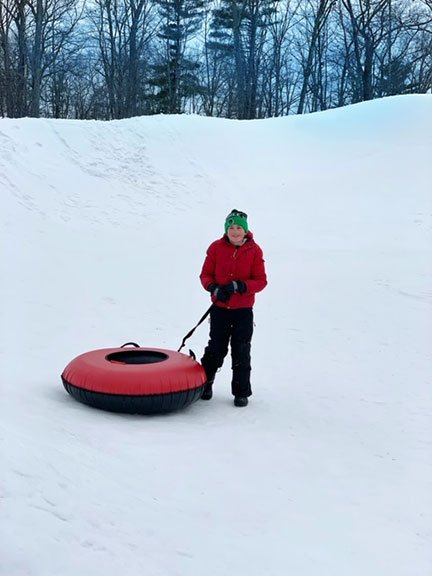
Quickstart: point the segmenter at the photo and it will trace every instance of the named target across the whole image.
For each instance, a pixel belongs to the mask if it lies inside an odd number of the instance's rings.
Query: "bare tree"
[[[317,50],[323,29],[326,23],[331,11],[337,0],[308,0],[310,11],[312,15],[312,24],[310,34],[310,38],[305,61],[303,65],[303,82],[297,112],[299,114],[303,113],[310,79],[313,71],[313,66],[314,60],[320,64],[321,60],[317,54]],[[309,19],[308,13],[305,18]]]
[[[0,111],[3,116],[14,116],[15,110],[14,104],[16,96],[15,86],[16,70],[14,63],[14,58],[13,47],[11,44],[11,37],[13,33],[12,29],[14,18],[13,8],[11,4],[11,0],[6,0],[0,3]]]
[[[102,65],[102,71],[109,100],[111,118],[120,118],[135,115],[138,111],[138,101],[140,89],[139,69],[146,60],[145,49],[155,32],[152,20],[152,3],[148,0],[95,0],[95,7],[90,12],[90,17],[97,34],[97,45]]]
[[[30,83],[30,95],[29,112],[31,116],[36,117],[40,116],[42,82],[46,73],[53,64],[72,35],[77,24],[81,18],[82,12],[78,5],[78,0],[27,0],[31,17],[28,32],[29,54],[28,63]]]
[[[229,83],[229,65],[223,51],[217,50],[211,48],[211,31],[212,1],[206,1],[204,5],[202,34],[200,39],[203,47],[202,52],[203,66],[201,70],[202,100],[202,110],[206,116],[221,116],[226,105],[226,98],[223,96],[230,92]]]
[[[279,116],[285,113],[290,109],[291,103],[290,95],[295,87],[295,83],[289,80],[294,78],[295,73],[292,67],[292,54],[290,33],[298,24],[298,12],[303,0],[285,0],[278,4],[274,4],[273,8],[276,15],[268,24],[268,33],[263,68],[261,107],[259,116]],[[286,91],[287,79],[290,90]]]
[[[354,57],[355,66],[357,77],[360,83],[358,92],[355,96],[355,100],[369,100],[373,98],[373,66],[377,48],[385,39],[388,32],[388,28],[383,23],[382,15],[388,6],[389,0],[353,0],[341,0],[348,14],[351,25],[351,31],[353,43]]]
[[[0,95],[6,115],[13,117],[24,116],[27,112],[27,39],[28,13],[27,0],[3,0],[0,4],[0,41],[2,60]]]

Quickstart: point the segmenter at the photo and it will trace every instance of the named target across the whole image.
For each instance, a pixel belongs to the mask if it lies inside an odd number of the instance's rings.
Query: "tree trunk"
[[[32,57],[31,60],[32,86],[30,108],[30,116],[37,118],[40,116],[40,102],[41,92],[42,70],[43,46],[43,25],[44,11],[43,0],[36,0],[36,10],[34,10],[35,26],[35,33]]]
[[[315,17],[311,38],[309,45],[307,57],[303,72],[303,82],[298,105],[297,114],[301,114],[304,112],[305,102],[309,85],[309,81],[312,74],[312,69],[313,63],[316,53],[316,47],[322,27],[323,27],[329,15],[335,0],[320,0],[319,8]]]

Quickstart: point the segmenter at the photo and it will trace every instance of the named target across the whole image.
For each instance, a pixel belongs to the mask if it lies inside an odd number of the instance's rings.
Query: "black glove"
[[[207,287],[207,291],[208,291],[218,300],[222,302],[227,302],[229,299],[231,295],[226,289],[225,291],[225,287],[215,284],[217,283],[212,283]]]
[[[241,294],[245,293],[247,290],[247,286],[245,282],[240,280],[235,281],[235,283],[237,286],[237,290],[235,290]]]
[[[242,294],[247,291],[247,284],[243,281],[239,280],[237,281],[232,281],[222,286],[212,283],[207,287],[207,291],[209,291],[215,298],[221,302],[226,303],[235,292]]]
[[[231,296],[233,294],[237,292],[241,294],[242,294],[247,291],[247,286],[245,282],[240,280],[235,280],[237,281],[232,281],[229,283],[223,286],[223,287],[227,293]]]
[[[237,283],[233,281],[230,282],[220,287],[224,290],[224,291],[229,297],[233,295],[237,290]]]
[[[221,302],[226,303],[230,298],[233,292],[231,292],[227,289],[227,285],[223,286],[217,286],[213,293],[213,294],[216,298],[218,300]]]
[[[214,295],[222,302],[227,302],[233,294],[237,292],[241,294],[247,291],[247,287],[244,281],[239,280],[237,281],[232,281],[225,285],[219,287],[215,290]]]

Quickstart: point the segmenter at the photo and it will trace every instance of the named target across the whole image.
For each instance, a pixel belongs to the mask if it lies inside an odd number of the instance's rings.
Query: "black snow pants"
[[[224,359],[228,352],[229,343],[231,345],[232,369],[232,382],[231,387],[233,395],[247,397],[252,395],[250,379],[251,365],[251,342],[253,331],[253,308],[228,309],[214,306],[210,312],[210,338],[205,350],[201,363],[206,373],[207,381],[212,383],[218,370],[223,364]]]

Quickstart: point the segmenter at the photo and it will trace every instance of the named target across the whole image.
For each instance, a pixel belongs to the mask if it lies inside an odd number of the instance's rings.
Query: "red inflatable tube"
[[[137,347],[133,349],[117,348],[100,349],[81,354],[69,363],[64,370],[61,377],[66,390],[77,400],[96,407],[113,411],[135,413],[148,413],[165,412],[181,408],[200,398],[206,379],[205,373],[201,365],[190,356],[167,349]]]

